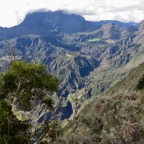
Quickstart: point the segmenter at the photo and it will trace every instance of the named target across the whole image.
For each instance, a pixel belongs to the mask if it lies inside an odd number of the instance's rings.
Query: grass
[[[120,81],[113,87],[108,90],[108,94],[112,94],[116,93],[118,89],[123,91],[127,90],[130,91],[135,90],[135,87],[139,80],[144,74],[144,63],[141,64],[137,67],[131,70],[128,76],[126,77],[121,81]]]
[[[101,40],[100,38],[92,38],[94,39],[89,39],[88,42],[97,42]]]
[[[133,91],[140,79],[144,74],[144,63],[141,64],[137,67],[131,70],[127,77],[126,77],[111,88],[102,95],[99,97],[108,98],[107,96],[111,96],[110,97],[119,92],[121,92],[125,93],[127,90],[128,94],[130,91]],[[92,97],[88,100],[90,100],[88,104],[85,105],[80,114],[78,119],[79,123],[82,115],[83,116],[88,117],[89,115],[92,111],[93,104],[96,103],[96,102],[98,98],[96,99],[95,97]],[[64,127],[63,131],[65,135],[66,138],[73,130],[74,123],[75,122],[71,121]],[[141,89],[143,90],[137,92],[137,95],[141,97],[142,103],[144,103],[144,89]],[[82,128],[79,124],[79,129],[82,129],[83,127]],[[124,101],[126,100],[121,99],[122,101],[121,103],[123,104],[123,100]],[[107,72],[106,70],[105,72]]]

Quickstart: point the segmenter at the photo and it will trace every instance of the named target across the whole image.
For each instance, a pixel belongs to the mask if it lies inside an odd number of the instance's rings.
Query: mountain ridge
[[[52,24],[58,24],[50,27],[50,31],[45,31],[44,28],[48,26],[46,22],[44,26],[39,24],[39,20],[33,21],[34,23],[28,22],[26,29],[20,29],[17,25],[17,32],[11,27],[7,39],[3,40],[3,29],[0,28],[1,41],[0,42],[0,63],[1,71],[5,71],[8,62],[15,58],[16,59],[21,59],[26,61],[46,64],[48,72],[59,78],[60,82],[59,87],[58,97],[63,97],[63,112],[67,114],[66,118],[69,119],[72,115],[74,107],[74,103],[73,98],[78,98],[80,108],[83,107],[83,103],[87,101],[90,97],[94,97],[103,93],[128,74],[131,69],[135,67],[139,64],[143,62],[144,47],[144,43],[143,41],[144,37],[142,29],[144,28],[143,23],[136,25],[128,27],[121,27],[116,24],[112,23],[107,23],[103,25],[99,26],[95,29],[91,31],[80,31],[72,33],[67,33],[68,28],[64,33],[63,29],[55,29],[61,23],[59,15],[63,16],[71,20],[71,16],[75,19],[80,18],[80,25],[79,30],[83,25],[84,18],[75,15],[70,15],[57,12],[58,17],[54,17],[55,12],[53,12],[51,17],[51,19],[56,19],[51,21]],[[48,20],[50,19],[44,16],[48,13],[43,13],[44,15],[42,19]],[[31,17],[36,14],[31,14],[28,21],[32,21]],[[72,27],[69,23],[69,29],[73,29],[73,24]],[[21,27],[24,27],[25,23],[24,21],[21,25]],[[67,24],[65,19],[63,27]],[[36,25],[32,30],[33,24]],[[41,20],[40,24],[44,24]],[[36,29],[38,33],[34,33]],[[69,109],[69,113],[65,112]],[[95,26],[89,25],[93,28]],[[44,29],[37,29],[42,27]],[[29,29],[29,24],[30,26],[30,32]],[[78,25],[76,24],[74,27]],[[44,34],[42,34],[44,30]]]
[[[136,23],[123,23],[123,22],[107,20],[107,21],[94,22],[85,20],[82,16],[74,14],[70,14],[63,11],[55,11],[53,12],[50,11],[46,12],[35,12],[27,14],[24,20],[19,25],[8,28],[4,28],[0,27],[0,35],[1,39],[8,39],[24,35],[34,34],[33,35],[37,34],[43,36],[49,35],[53,36],[54,35],[55,36],[60,33],[71,33],[84,32],[91,31],[99,29],[102,25],[110,23],[114,23],[119,26],[122,27],[126,27],[124,28],[131,26],[136,25]]]

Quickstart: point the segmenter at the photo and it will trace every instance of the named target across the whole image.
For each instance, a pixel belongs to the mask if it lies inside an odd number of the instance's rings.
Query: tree
[[[28,130],[30,126],[27,122],[22,122],[17,119],[13,114],[11,110],[11,106],[8,105],[4,100],[0,100],[0,143],[3,144],[27,144],[29,139],[29,135]]]
[[[11,126],[13,125],[15,121],[18,124],[26,123],[26,125],[30,125],[31,129],[33,129],[32,120],[30,120],[30,118],[26,120],[20,121],[14,116],[10,109],[12,104],[12,110],[16,116],[16,112],[23,112],[25,113],[34,112],[36,108],[38,105],[42,106],[45,110],[46,114],[48,109],[49,111],[53,108],[54,104],[53,93],[58,91],[58,79],[55,77],[47,73],[45,66],[41,64],[37,64],[25,62],[18,60],[20,61],[14,61],[11,65],[9,71],[6,72],[0,75],[0,99],[3,105],[4,105],[5,101],[7,103],[9,108],[8,111],[2,111],[4,106],[0,107],[1,108],[0,113],[2,116],[2,118],[0,122],[4,121],[2,119],[8,119],[10,120],[4,124],[8,124]],[[3,116],[3,112],[7,115],[4,118]],[[44,131],[46,135],[46,127]],[[2,124],[1,126],[0,124],[0,130],[1,128]],[[17,127],[20,125],[15,125]],[[47,125],[49,125],[48,123],[47,121]],[[36,132],[32,132],[30,133],[34,133]],[[6,137],[8,134],[7,132]],[[31,137],[33,136],[32,134]]]
[[[21,110],[28,111],[32,110],[36,105],[40,103],[42,104],[43,103],[47,104],[48,107],[51,108],[53,104],[53,99],[52,101],[51,95],[52,93],[57,91],[58,89],[58,79],[47,73],[45,69],[44,65],[39,64],[29,63],[21,61],[16,61],[12,63],[12,64],[9,71],[1,75],[1,85],[0,83],[1,92],[0,96],[3,97],[5,97],[11,101],[17,103],[17,108]]]

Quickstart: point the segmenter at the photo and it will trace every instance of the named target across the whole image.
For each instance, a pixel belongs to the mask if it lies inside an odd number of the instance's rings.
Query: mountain
[[[47,35],[51,36],[55,36],[59,34],[60,33],[68,33],[86,32],[93,31],[99,29],[102,25],[107,24],[114,23],[119,26],[122,27],[126,27],[136,25],[133,23],[126,23],[114,21],[110,21],[96,22],[87,21],[81,16],[73,14],[69,14],[65,12],[61,11],[57,11],[53,12],[49,11],[50,12],[37,12],[31,13],[27,15],[22,23],[16,26],[9,28],[4,28],[0,27],[0,39],[8,39],[21,36],[24,35],[36,35],[47,36]]]
[[[25,35],[31,35],[29,34],[38,35],[43,35],[41,36],[50,35],[55,35],[58,33],[72,33],[90,31],[91,31],[97,28],[91,24],[91,23],[87,21],[82,17],[78,15],[73,14],[69,14],[61,11],[56,11],[54,12],[39,12],[31,13],[27,15],[22,23],[16,26],[9,28],[1,28],[0,31],[0,36],[6,38],[4,39]]]
[[[98,25],[102,25],[106,24],[113,23],[119,26],[119,27],[126,28],[128,27],[137,25],[137,23],[132,22],[128,22],[128,23],[114,20],[101,20],[103,21],[93,22],[92,23],[92,24],[98,26]]]
[[[82,17],[78,15],[72,14],[68,14],[61,11],[58,11],[54,12],[50,12],[44,13],[46,12],[36,13],[32,13],[26,16],[25,20],[20,24],[20,27],[25,28],[32,28],[34,33],[36,31],[40,28],[41,29],[40,33],[46,31],[52,31],[57,32],[68,33],[83,32],[89,30],[93,30],[94,28],[91,24]]]
[[[0,28],[0,67],[3,72],[9,67],[8,63],[14,59],[20,59],[31,62],[42,63],[47,66],[47,71],[55,76],[59,78],[59,91],[57,94],[58,98],[62,96],[62,106],[61,110],[63,113],[62,119],[72,119],[75,105],[75,100],[78,99],[79,110],[83,109],[89,98],[99,95],[105,92],[129,73],[131,69],[137,66],[144,61],[143,59],[144,51],[144,43],[143,41],[144,37],[143,32],[144,26],[143,22],[137,25],[130,23],[129,26],[127,24],[123,23],[126,26],[122,26],[122,21],[119,25],[111,21],[108,21],[102,25],[96,26],[91,22],[86,20],[80,16],[59,11],[54,12],[39,12],[28,14],[23,22],[17,26],[9,28]]]
[[[99,66],[99,62],[91,56],[86,56],[79,53],[80,49],[78,46],[65,44],[55,39],[49,38],[50,37],[29,36],[25,36],[23,37],[15,38],[8,41],[8,44],[4,41],[0,42],[1,52],[0,59],[2,63],[1,63],[1,67],[2,67],[1,71],[5,71],[7,61],[11,61],[12,57],[11,56],[12,49],[11,48],[13,45],[15,48],[15,59],[23,59],[23,60],[31,62],[32,61],[45,64],[47,65],[47,71],[52,74],[56,76],[59,80],[60,82],[58,96],[62,96],[66,98],[65,102],[66,102],[68,108],[69,106],[69,112],[67,117],[65,114],[65,118],[69,118],[71,114],[72,110],[71,104],[67,100],[67,96],[71,93],[76,91],[76,89],[79,89],[85,85],[85,77],[87,77],[95,68]]]

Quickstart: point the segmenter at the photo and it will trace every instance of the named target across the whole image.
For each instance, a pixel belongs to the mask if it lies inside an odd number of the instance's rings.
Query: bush
[[[118,93],[112,96],[102,96],[97,98],[93,104],[91,112],[81,115],[79,119],[81,129],[85,127],[85,128],[82,133],[88,136],[92,143],[112,144],[123,143],[139,144],[140,141],[144,140],[143,136],[144,132],[144,123],[142,122],[144,118],[143,116],[144,110],[144,106],[139,96],[136,95],[136,93]]]

